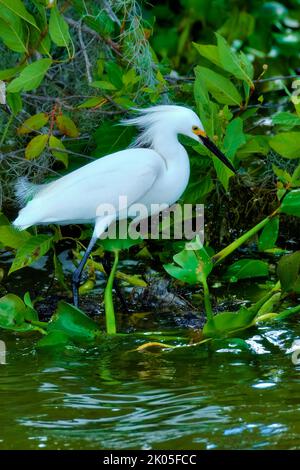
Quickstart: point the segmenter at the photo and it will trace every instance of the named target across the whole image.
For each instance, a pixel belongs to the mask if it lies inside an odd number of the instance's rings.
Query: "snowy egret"
[[[34,225],[55,223],[61,225],[77,223],[91,223],[95,225],[92,237],[78,268],[73,272],[72,283],[74,304],[78,306],[78,291],[81,275],[86,262],[97,240],[112,223],[123,218],[123,210],[113,211],[104,214],[99,212],[99,207],[104,204],[117,208],[120,196],[126,196],[126,203],[127,217],[131,215],[130,208],[136,203],[140,203],[149,208],[149,215],[153,215],[152,204],[166,204],[170,206],[178,200],[183,193],[189,181],[190,169],[188,154],[178,140],[178,133],[199,141],[218,157],[229,169],[235,172],[234,168],[224,155],[207,136],[199,117],[189,108],[172,105],[161,105],[141,110],[137,116],[121,122],[125,125],[134,125],[142,130],[132,148],[117,152],[98,159],[48,184],[34,185],[23,178],[19,180],[16,186],[16,194],[21,204],[26,205],[20,211],[14,225],[22,230]]]

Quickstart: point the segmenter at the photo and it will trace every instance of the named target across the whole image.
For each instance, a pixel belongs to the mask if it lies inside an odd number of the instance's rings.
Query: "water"
[[[5,340],[7,347],[7,365],[0,365],[1,422],[0,431],[0,449],[9,449],[300,449],[300,366],[293,365],[289,349],[294,339],[300,336],[300,326],[294,320],[273,328],[269,326],[252,331],[252,337],[247,336],[252,349],[248,351],[221,345],[210,351],[203,347],[184,348],[171,351],[147,352],[143,353],[133,352],[136,343],[131,337],[119,340],[111,339],[96,347],[84,349],[49,352],[36,352],[34,348],[35,337],[18,338],[12,334],[0,332],[0,339]]]

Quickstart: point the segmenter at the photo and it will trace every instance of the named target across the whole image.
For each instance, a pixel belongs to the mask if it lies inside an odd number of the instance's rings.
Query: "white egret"
[[[172,105],[161,105],[141,110],[136,117],[121,122],[125,125],[134,125],[142,130],[132,148],[117,152],[98,159],[48,184],[34,185],[22,178],[17,184],[16,191],[19,201],[25,205],[14,222],[15,226],[22,230],[34,225],[55,223],[61,225],[77,223],[94,224],[94,231],[86,251],[78,267],[74,272],[72,280],[74,305],[78,306],[78,291],[81,275],[86,262],[97,240],[113,222],[122,218],[122,211],[99,214],[99,206],[106,204],[118,209],[119,196],[126,196],[127,202],[125,208],[129,217],[132,204],[139,203],[145,205],[149,211],[149,215],[153,215],[151,204],[166,204],[171,205],[177,201],[183,193],[189,181],[190,167],[188,155],[185,149],[178,141],[178,134],[183,134],[202,143],[212,152],[229,168],[234,172],[234,168],[224,155],[207,136],[199,117],[189,108]]]

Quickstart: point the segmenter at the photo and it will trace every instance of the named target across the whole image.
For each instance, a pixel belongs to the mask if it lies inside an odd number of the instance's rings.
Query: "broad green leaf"
[[[295,187],[300,186],[300,164],[299,164],[294,171],[291,179],[292,187]]]
[[[38,316],[36,312],[31,308],[25,305],[23,301],[17,296],[13,294],[8,294],[0,299],[0,328],[2,328],[22,332],[33,330],[36,328],[29,322],[38,320]]]
[[[64,114],[60,114],[55,117],[56,123],[56,124],[59,129],[63,134],[73,138],[78,137],[79,133],[79,132],[74,122],[71,118]]]
[[[68,167],[68,154],[63,150],[66,150],[61,140],[52,135],[51,135],[49,139],[49,146],[52,153],[56,160],[60,161],[65,165],[63,166]],[[54,149],[59,149],[63,151],[56,150],[52,150]]]
[[[34,130],[38,130],[44,126],[49,120],[49,115],[45,113],[38,113],[25,120],[21,126],[19,127],[17,131],[19,135],[21,135],[29,133],[33,131]]]
[[[276,166],[274,163],[272,166],[273,171],[280,181],[284,183],[284,184],[291,183],[292,181],[292,176],[285,170]]]
[[[280,211],[286,214],[295,216],[300,217],[300,189],[299,189],[289,192],[284,198],[281,207]]]
[[[63,348],[68,345],[73,345],[71,338],[66,334],[64,332],[57,330],[59,331],[52,331],[46,335],[44,336],[37,342],[36,347],[38,349],[49,348],[53,348],[56,350],[59,348]]]
[[[18,250],[12,265],[10,269],[9,274],[31,264],[37,260],[48,252],[52,244],[52,238],[47,235],[36,235],[27,240]]]
[[[91,83],[91,86],[95,88],[99,88],[104,90],[108,90],[111,91],[116,90],[116,87],[111,83],[107,81],[96,81]]]
[[[241,259],[228,267],[225,273],[222,277],[225,281],[235,282],[241,279],[251,278],[256,277],[263,277],[268,276],[268,264],[262,261],[254,259]]]
[[[15,228],[7,221],[7,223],[5,222],[5,218],[1,215],[0,236],[0,241],[4,246],[12,248],[20,248],[27,240],[31,238],[31,235],[26,231],[20,231]]]
[[[23,105],[20,93],[9,93],[7,96],[7,103],[9,106],[14,116],[15,116],[21,112],[23,108]]]
[[[219,59],[219,54],[217,46],[213,45],[203,45],[195,43],[193,43],[193,45],[200,54],[200,55],[204,57],[216,65],[222,68],[222,64],[220,58]]]
[[[247,82],[250,87],[253,87],[252,76],[252,70],[251,63],[249,66],[249,62],[244,56],[240,56],[232,50],[224,38],[216,32],[217,44],[220,60],[224,69],[232,74],[236,77]]]
[[[239,148],[237,152],[237,158],[242,159],[244,159],[255,154],[267,155],[268,151],[269,153],[269,148],[268,141],[267,137],[262,135],[256,135],[254,136],[246,135],[246,139],[247,139],[246,143]]]
[[[269,139],[269,143],[272,149],[278,153],[285,158],[289,159],[293,159],[300,158],[300,131],[298,132],[292,132],[280,133]]]
[[[48,134],[43,134],[35,137],[29,142],[25,150],[25,155],[26,159],[30,160],[36,158],[42,153],[46,146],[49,138]]]
[[[289,292],[294,291],[292,292],[300,293],[300,251],[299,251],[283,256],[278,263],[277,269],[277,273],[281,283],[283,290]]]
[[[76,107],[79,109],[84,108],[88,108],[99,107],[106,103],[106,99],[101,96],[99,97],[94,97],[90,98],[85,101],[78,106]]]
[[[110,239],[108,238],[101,240],[101,246],[102,244],[104,250],[107,251],[114,252],[122,250],[126,250],[132,247],[133,246],[140,244],[143,240],[141,238],[135,239],[133,239],[128,236],[128,238],[122,239]]]
[[[223,104],[236,105],[240,106],[242,102],[242,98],[236,87],[232,83],[230,80],[219,74],[205,67],[196,66],[199,74],[200,74],[205,84],[207,89],[217,101]]]
[[[93,137],[97,145],[96,150],[92,152],[94,156],[98,157],[122,150],[128,147],[132,141],[135,132],[134,128],[130,126],[123,128],[112,123],[107,121],[106,121],[97,128],[98,129],[94,132]]]
[[[71,38],[70,39],[69,29],[68,25],[56,6],[51,8],[49,24],[49,33],[52,40],[55,44],[59,46],[68,48]]]
[[[300,117],[295,114],[294,114],[287,112],[281,112],[272,117],[272,123],[275,125],[279,125],[284,127],[288,130],[296,126],[300,126]]]
[[[16,93],[22,91],[29,91],[35,89],[39,86],[52,63],[52,59],[40,59],[26,66],[21,72],[19,76],[13,80],[7,87],[7,91],[11,93]]]
[[[238,149],[245,144],[246,140],[245,135],[243,131],[243,120],[239,117],[232,120],[229,124],[226,129],[225,135],[223,143],[224,148],[224,152],[229,159],[233,159]]]
[[[0,80],[8,80],[12,78],[25,67],[23,66],[18,66],[14,67],[6,69],[0,71]]]
[[[194,95],[197,106],[198,113],[200,117],[206,131],[209,136],[212,137],[217,134],[216,129],[219,119],[218,114],[219,110],[218,105],[210,100],[207,88],[201,73],[199,67],[195,67],[195,72]]]
[[[19,17],[15,15],[9,10],[0,6],[0,36],[6,46],[13,51],[27,53],[26,41],[25,38],[22,21]]]
[[[48,323],[48,329],[49,333],[56,332],[60,332],[67,336],[72,340],[77,341],[89,341],[94,340],[100,333],[100,331],[97,324],[92,320],[83,312],[79,309],[63,301],[60,301],[56,311]]]
[[[224,312],[214,316],[213,319],[208,320],[204,326],[202,333],[204,338],[210,338],[221,337],[229,335],[233,333],[238,330],[242,330],[248,328],[251,324],[256,315],[252,310],[243,307],[237,312]]]
[[[2,4],[3,5],[10,10],[19,17],[21,18],[30,24],[37,29],[39,29],[34,18],[26,9],[22,0],[0,0],[0,5]]]
[[[207,278],[213,268],[213,264],[210,257],[204,247],[200,248],[202,249],[196,250],[185,249],[172,257],[175,263],[164,265],[164,269],[172,276],[184,282],[194,285],[202,281]]]
[[[263,251],[268,250],[274,248],[278,237],[279,229],[279,216],[276,216],[271,219],[269,223],[265,226],[260,236],[258,241],[258,245],[259,251]]]

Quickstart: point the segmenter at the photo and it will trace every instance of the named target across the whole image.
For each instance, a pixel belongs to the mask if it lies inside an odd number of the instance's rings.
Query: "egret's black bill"
[[[205,146],[208,149],[224,164],[234,173],[236,174],[237,172],[231,163],[227,158],[218,148],[207,136],[201,136],[203,135],[199,136],[202,142]]]

